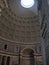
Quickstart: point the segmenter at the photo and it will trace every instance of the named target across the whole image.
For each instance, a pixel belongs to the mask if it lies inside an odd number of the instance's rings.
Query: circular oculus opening
[[[29,8],[33,6],[35,2],[33,1],[35,0],[21,0],[21,5],[25,8]]]

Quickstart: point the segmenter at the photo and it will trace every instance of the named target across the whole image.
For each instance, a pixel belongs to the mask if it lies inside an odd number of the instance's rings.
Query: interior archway
[[[22,53],[22,59],[23,65],[34,65],[34,51],[32,49],[28,48],[26,49],[24,49]]]

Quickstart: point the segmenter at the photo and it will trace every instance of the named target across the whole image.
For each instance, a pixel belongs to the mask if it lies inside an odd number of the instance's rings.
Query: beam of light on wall
[[[26,8],[29,8],[33,6],[35,2],[33,1],[35,0],[21,0],[21,5]]]

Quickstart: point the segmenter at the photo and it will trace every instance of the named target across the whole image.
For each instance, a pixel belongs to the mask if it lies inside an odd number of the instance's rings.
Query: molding
[[[26,42],[28,43],[24,42],[18,42],[7,39],[0,36],[0,39],[10,42],[22,45],[36,45],[41,43],[39,42],[31,42],[33,43]]]

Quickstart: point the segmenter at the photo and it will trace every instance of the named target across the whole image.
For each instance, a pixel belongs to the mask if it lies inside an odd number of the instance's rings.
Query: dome
[[[2,8],[0,19],[1,22],[0,23],[1,24],[0,28],[1,32],[0,33],[0,37],[5,38],[5,39],[17,42],[25,43],[29,44],[27,43],[35,43],[33,42],[37,43],[36,42],[38,43],[40,40],[40,34],[39,29],[40,31],[39,26],[39,24],[37,10],[37,1],[35,0],[35,4],[36,2],[35,6],[34,6],[30,8],[23,8],[20,3],[22,1],[18,0],[8,0],[4,2],[1,3],[4,5],[1,5],[1,10]],[[38,24],[37,25],[37,23],[38,23]]]

